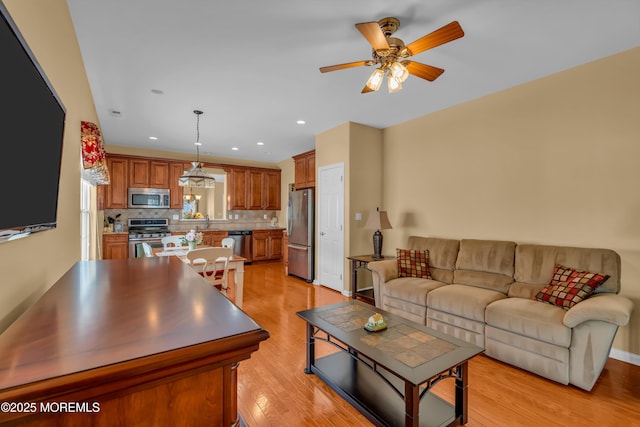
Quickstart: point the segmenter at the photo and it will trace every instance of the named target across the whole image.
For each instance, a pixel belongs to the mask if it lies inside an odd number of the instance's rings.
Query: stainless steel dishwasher
[[[252,263],[252,230],[229,230],[228,233],[228,237],[234,239],[234,254],[244,257],[247,261],[245,263]]]

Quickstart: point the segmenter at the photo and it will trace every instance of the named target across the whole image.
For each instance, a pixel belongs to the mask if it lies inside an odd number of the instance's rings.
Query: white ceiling
[[[76,31],[106,144],[195,153],[196,119],[193,109],[204,110],[200,120],[201,154],[275,163],[314,147],[315,135],[350,120],[379,128],[392,125],[638,46],[640,39],[640,0],[415,0],[399,1],[369,0],[67,0]],[[401,92],[389,95],[385,86],[376,93],[359,93],[374,67],[360,67],[321,74],[318,67],[370,59],[371,47],[353,25],[389,16],[400,18],[400,29],[393,35],[408,43],[454,20],[459,21],[466,36],[415,56],[411,59],[446,69],[445,73],[432,83],[410,75]],[[307,120],[305,125],[295,124],[298,119]],[[120,117],[114,117],[112,110],[120,111]]]

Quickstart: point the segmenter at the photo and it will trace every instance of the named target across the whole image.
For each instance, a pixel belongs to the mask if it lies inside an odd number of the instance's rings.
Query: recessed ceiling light
[[[200,142],[195,142],[194,144],[197,146],[202,146],[202,143]]]
[[[240,149],[237,147],[232,147],[233,152],[234,151],[238,151]]]
[[[264,142],[260,141],[256,143],[258,144],[257,145],[261,146],[265,145]]]
[[[149,139],[152,140],[158,140],[158,138],[154,136],[150,136]]]
[[[295,123],[299,124],[303,125],[301,124],[306,124],[306,121],[304,120],[297,120],[297,122]]]

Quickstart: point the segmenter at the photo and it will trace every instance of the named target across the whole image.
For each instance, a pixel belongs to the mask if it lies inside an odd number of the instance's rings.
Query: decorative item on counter
[[[115,226],[115,231],[123,231],[119,220],[118,219],[121,215],[122,214],[118,214],[114,217],[108,216],[104,219],[104,231],[107,232],[113,232]],[[118,230],[118,229],[115,225],[117,220],[118,225],[120,225],[120,230]]]
[[[384,321],[383,315],[377,313],[369,317],[368,322],[364,325],[365,330],[372,332],[378,332],[387,329],[387,325]]]
[[[184,243],[188,244],[190,250],[192,250],[196,248],[197,244],[202,244],[203,234],[202,232],[196,232],[196,231],[192,229],[181,238],[182,243]]]

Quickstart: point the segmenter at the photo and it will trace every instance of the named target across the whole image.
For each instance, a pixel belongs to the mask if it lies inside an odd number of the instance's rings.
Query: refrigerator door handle
[[[310,247],[301,245],[293,244],[288,244],[288,247],[294,249],[307,251],[310,249],[308,248]]]
[[[291,235],[293,215],[293,210],[291,198],[289,198],[287,208],[287,235]]]

